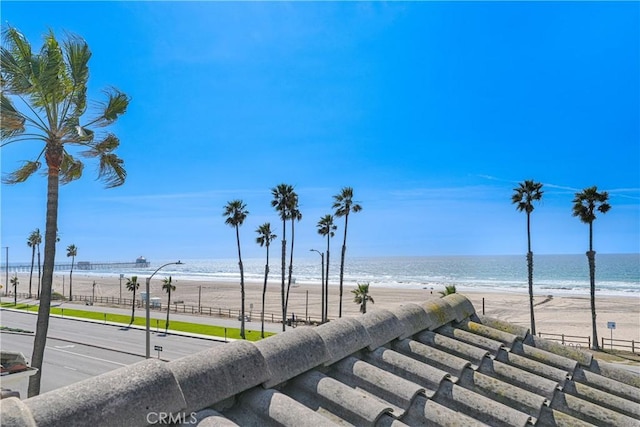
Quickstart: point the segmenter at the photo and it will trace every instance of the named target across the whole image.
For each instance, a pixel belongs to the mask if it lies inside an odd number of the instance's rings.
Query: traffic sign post
[[[612,351],[613,347],[613,331],[616,327],[616,322],[609,321],[608,323],[607,321],[607,328],[610,329],[611,334],[610,335],[610,348]]]
[[[154,345],[154,350],[158,352],[158,360],[160,357],[160,352],[164,350],[163,349],[162,346],[156,345]]]

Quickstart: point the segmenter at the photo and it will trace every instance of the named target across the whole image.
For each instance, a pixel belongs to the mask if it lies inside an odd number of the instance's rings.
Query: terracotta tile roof
[[[376,310],[359,317],[341,319],[315,328],[298,328],[255,343],[240,341],[211,349],[167,363],[152,359],[23,401],[13,398],[0,401],[1,425],[28,426],[123,426],[146,425],[160,420],[202,426],[313,426],[336,425],[376,426],[432,425],[453,426],[557,426],[640,426],[640,375],[597,361],[591,354],[529,335],[527,328],[477,315],[471,303],[462,295],[455,294],[418,304],[407,304],[390,311]]]

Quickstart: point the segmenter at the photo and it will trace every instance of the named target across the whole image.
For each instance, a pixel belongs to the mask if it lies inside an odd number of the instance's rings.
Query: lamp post
[[[8,268],[9,250],[9,246],[5,247],[6,251],[5,262],[5,271],[6,275],[5,280],[5,296],[6,296],[8,291],[9,285],[8,273],[9,267]]]
[[[149,359],[150,357],[150,281],[153,276],[160,270],[165,267],[169,265],[179,265],[184,264],[178,260],[177,262],[173,262],[167,263],[157,268],[146,280],[146,358]]]
[[[120,275],[120,279],[119,283],[120,287],[119,294],[119,300],[118,305],[122,304],[122,279],[124,278],[124,274],[122,272]]]
[[[328,302],[329,301],[325,301],[325,288],[324,265],[324,253],[314,249],[310,249],[310,251],[317,252],[321,257],[321,323],[325,323],[325,307]]]

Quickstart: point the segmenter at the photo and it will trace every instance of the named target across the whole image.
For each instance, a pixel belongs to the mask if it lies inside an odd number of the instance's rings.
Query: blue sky
[[[640,252],[640,4],[636,2],[444,2],[399,3],[335,2],[308,3],[198,2],[1,2],[2,24],[18,27],[38,50],[44,33],[50,28],[61,38],[66,30],[84,37],[92,48],[90,96],[99,101],[102,89],[111,84],[132,97],[128,111],[112,129],[121,138],[120,154],[129,175],[125,186],[107,190],[95,177],[95,164],[87,163],[83,179],[60,188],[58,259],[64,259],[66,245],[76,244],[80,260],[128,260],[142,254],[151,259],[230,258],[236,256],[235,235],[222,216],[223,206],[231,199],[243,199],[250,213],[240,231],[244,256],[261,257],[265,251],[255,243],[255,228],[268,220],[280,236],[281,224],[270,203],[270,189],[283,181],[296,187],[303,219],[296,227],[296,253],[308,258],[310,248],[324,249],[325,240],[315,232],[318,219],[331,211],[332,196],[349,185],[364,209],[349,219],[348,256],[519,254],[526,253],[526,216],[509,203],[513,187],[527,178],[544,183],[545,196],[532,215],[533,253],[584,253],[588,244],[588,227],[570,215],[574,192],[593,185],[610,192],[611,211],[595,221],[595,250],[602,253]],[[10,261],[30,260],[26,239],[37,226],[44,231],[46,179],[37,175],[23,185],[2,185],[2,246],[10,246]],[[24,159],[34,159],[41,146],[23,141],[1,149],[2,173],[10,172]],[[337,254],[342,241],[342,220],[337,221],[339,228],[332,244]]]

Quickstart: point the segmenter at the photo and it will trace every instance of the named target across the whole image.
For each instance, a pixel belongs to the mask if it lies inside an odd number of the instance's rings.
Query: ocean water
[[[354,287],[357,283],[368,282],[371,287],[406,288],[442,290],[446,285],[456,285],[457,290],[528,292],[526,256],[451,256],[346,258],[344,280],[345,286]],[[589,273],[586,255],[534,255],[534,294],[564,294],[589,295]],[[624,295],[640,297],[640,254],[597,254],[596,259],[596,292],[600,295]],[[191,259],[183,261],[185,265],[171,265],[163,268],[156,277],[172,275],[175,279],[220,282],[239,281],[238,259]],[[304,258],[294,258],[293,275],[296,285],[319,286],[321,274],[320,255],[311,259],[306,253]],[[264,279],[265,259],[243,259],[246,280],[260,282]],[[148,275],[168,260],[152,260],[148,269],[120,271],[107,270],[89,272],[98,275]],[[340,253],[337,249],[331,260],[329,277],[331,286],[339,283],[339,271]],[[269,282],[279,283],[281,275],[280,257],[271,256]]]

